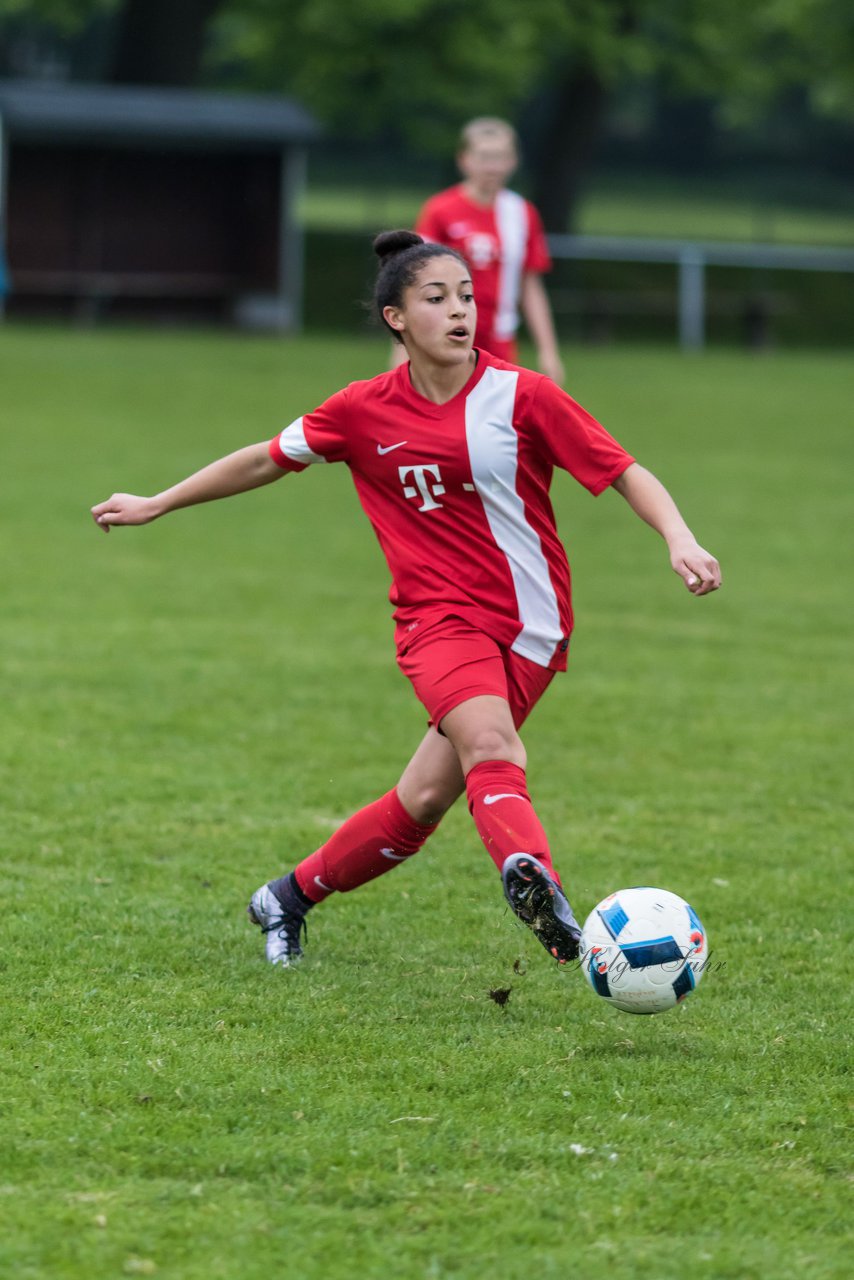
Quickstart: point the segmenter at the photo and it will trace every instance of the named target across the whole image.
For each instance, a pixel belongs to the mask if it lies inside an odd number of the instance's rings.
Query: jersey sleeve
[[[546,377],[541,377],[532,402],[532,426],[538,446],[550,463],[567,471],[594,496],[599,495],[613,483],[635,460],[597,420],[555,383]]]
[[[297,472],[314,463],[348,461],[347,413],[348,409],[347,388],[331,397],[311,413],[296,419],[270,442],[269,449],[270,456],[283,470]]]
[[[548,272],[552,269],[552,263],[541,218],[535,206],[528,201],[527,205],[528,215],[528,239],[524,267],[525,272],[540,274]]]
[[[427,241],[441,243],[446,243],[446,231],[445,220],[440,211],[438,197],[432,197],[426,201],[418,215],[414,230]]]

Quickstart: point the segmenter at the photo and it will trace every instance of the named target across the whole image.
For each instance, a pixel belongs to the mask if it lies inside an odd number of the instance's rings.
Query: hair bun
[[[378,233],[373,242],[373,250],[383,264],[391,257],[411,247],[425,243],[422,237],[413,231],[400,229]]]

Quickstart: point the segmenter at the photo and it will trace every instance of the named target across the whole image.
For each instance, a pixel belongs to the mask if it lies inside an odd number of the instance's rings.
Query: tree
[[[473,114],[494,113],[516,118],[536,95],[541,102],[539,137],[534,138],[535,193],[550,230],[566,230],[616,90],[629,83],[656,83],[673,95],[707,100],[722,128],[759,120],[784,95],[798,88],[816,112],[854,121],[854,33],[849,0],[561,0],[297,0],[6,0],[5,11],[66,33],[105,14],[114,14],[113,65],[106,78],[140,83],[193,84],[202,75],[206,82],[296,94],[327,124],[345,136],[398,137],[419,153],[449,154],[462,121]]]
[[[419,149],[441,154],[454,144],[460,125],[474,110],[507,112],[525,97],[543,61],[542,34],[544,21],[561,22],[566,0],[465,0],[361,0],[357,5],[344,0],[227,0],[214,27],[208,67],[215,78],[222,68],[238,69],[257,88],[293,91],[333,128],[365,137],[396,133]]]
[[[221,0],[183,0],[177,5],[174,0],[124,0],[118,15],[118,25],[111,79],[116,83],[183,86],[194,84],[198,76],[208,25],[221,4]]]
[[[38,66],[40,48],[48,52],[61,50],[73,71],[76,45],[90,43],[94,29],[108,28],[108,37],[103,42],[101,76],[116,83],[162,85],[192,85],[197,79],[210,21],[221,4],[219,0],[131,0],[2,0],[0,7],[0,37],[13,38],[24,51],[24,73],[28,54]]]
[[[291,0],[225,0],[212,33],[208,67],[212,72],[229,63],[257,87],[295,91],[334,129],[366,135],[393,128],[415,148],[445,153],[453,144],[461,121],[475,113],[496,112],[514,117],[535,93],[543,94],[548,107],[537,151],[536,195],[550,230],[566,230],[615,89],[628,81],[654,80],[675,94],[714,99],[717,117],[725,126],[756,119],[792,86],[802,86],[815,109],[854,120],[854,29],[847,0],[634,0],[451,0]]]

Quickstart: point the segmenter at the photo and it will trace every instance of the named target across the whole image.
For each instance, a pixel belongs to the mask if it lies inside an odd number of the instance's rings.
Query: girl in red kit
[[[418,851],[463,790],[475,825],[501,876],[509,905],[561,964],[576,956],[580,934],[527,789],[525,749],[517,731],[558,670],[564,670],[572,623],[569,569],[556,529],[548,492],[554,465],[566,469],[594,495],[612,486],[667,543],[672,567],[695,596],[705,595],[721,586],[719,565],[695,540],[665,488],[553,381],[472,348],[476,314],[468,266],[461,255],[402,230],[378,235],[374,247],[381,261],[374,294],[377,314],[407,352],[409,362],[367,381],[351,384],[267,442],[238,450],[151,499],[120,493],[91,509],[99,526],[144,524],[172,510],[256,488],[315,463],[346,462],[391,571],[398,662],[430,716],[430,727],[393,789],[352,816],[327,842],[288,873],[256,890],[249,905],[249,918],[265,932],[267,959],[285,968],[301,957],[300,935],[307,911],[332,894],[352,890],[399,865]]]
[[[516,334],[520,310],[537,351],[538,369],[562,385],[564,376],[549,302],[542,278],[553,267],[540,215],[532,204],[506,186],[519,162],[518,135],[508,122],[493,117],[477,117],[464,126],[456,159],[463,181],[431,197],[420,210],[414,229],[425,238],[461,252],[472,268],[478,307],[476,346],[513,363],[517,362]]]
[[[553,267],[540,216],[534,205],[506,186],[519,162],[518,137],[509,122],[493,117],[479,117],[468,122],[462,131],[456,159],[463,181],[429,198],[418,215],[414,229],[425,239],[461,253],[471,268],[477,305],[476,346],[504,360],[517,364],[516,334],[521,313],[536,348],[538,368],[562,386],[564,377],[551,309],[542,276]],[[394,345],[391,364],[396,365],[407,360],[404,348]]]

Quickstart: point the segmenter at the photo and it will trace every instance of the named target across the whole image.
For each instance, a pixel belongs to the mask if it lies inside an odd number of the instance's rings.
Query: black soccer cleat
[[[502,878],[506,900],[519,919],[528,926],[546,949],[561,965],[575,959],[579,956],[581,930],[564,893],[545,868],[534,856],[517,852],[506,859],[502,869]]]

